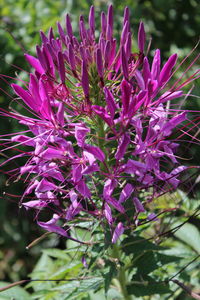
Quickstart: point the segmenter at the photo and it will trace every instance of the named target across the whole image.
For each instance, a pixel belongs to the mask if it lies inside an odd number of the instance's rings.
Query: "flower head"
[[[26,164],[18,169],[19,176],[25,176],[27,186],[22,197],[22,204],[27,209],[36,209],[38,225],[50,231],[69,237],[65,230],[56,224],[60,220],[68,222],[81,215],[88,215],[108,224],[113,234],[112,243],[116,242],[125,229],[135,223],[142,212],[148,221],[148,201],[143,198],[143,190],[148,191],[151,195],[150,200],[169,190],[176,189],[180,181],[181,173],[187,168],[179,165],[176,154],[179,144],[170,138],[173,133],[187,118],[186,112],[169,109],[171,101],[182,97],[183,92],[178,84],[171,89],[169,84],[177,59],[177,54],[173,54],[163,66],[161,62],[160,49],[156,50],[151,64],[146,54],[146,38],[143,22],[140,23],[138,33],[138,51],[132,54],[132,37],[129,20],[129,9],[125,8],[123,26],[119,45],[114,37],[113,8],[110,4],[107,14],[101,13],[101,30],[98,39],[95,35],[95,17],[94,6],[90,8],[88,28],[85,23],[84,16],[79,17],[79,40],[74,35],[69,15],[66,16],[66,29],[58,23],[59,38],[55,37],[52,27],[47,36],[41,31],[42,45],[36,47],[37,58],[25,53],[25,58],[33,69],[26,87],[22,87],[17,84],[12,84],[13,90],[31,113],[26,116],[15,111],[8,113],[1,111],[2,115],[9,115],[28,128],[28,133],[15,135],[10,141],[19,146],[27,145],[30,150],[21,154],[28,157]],[[43,210],[49,210],[50,221],[44,222],[39,220]],[[33,197],[31,201],[26,201],[27,194]]]

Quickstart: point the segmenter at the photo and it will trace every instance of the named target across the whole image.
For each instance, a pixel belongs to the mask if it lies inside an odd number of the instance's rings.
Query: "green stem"
[[[126,267],[120,265],[118,272],[118,278],[117,278],[119,282],[122,295],[123,295],[124,300],[132,300],[132,296],[128,294],[128,292],[126,287],[127,281],[126,273],[125,271]],[[116,244],[114,245],[113,246],[113,252],[112,250],[113,257],[118,259],[119,261],[121,257],[120,256],[119,250],[117,244]]]

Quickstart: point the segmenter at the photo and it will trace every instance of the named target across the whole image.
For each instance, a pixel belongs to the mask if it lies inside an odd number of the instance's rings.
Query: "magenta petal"
[[[38,184],[35,190],[37,192],[44,192],[52,190],[57,190],[57,186],[53,183],[52,183],[45,179],[42,179]]]
[[[82,85],[84,93],[87,99],[89,96],[89,80],[88,75],[86,62],[83,59],[82,66],[82,76],[81,74],[82,80]]]
[[[46,207],[48,205],[47,202],[39,200],[32,200],[34,201],[29,201],[25,203],[23,203],[23,206],[27,209],[32,208],[41,209],[42,207]]]
[[[87,144],[85,144],[83,148],[88,152],[94,155],[98,160],[103,161],[105,160],[105,155],[103,151],[99,148],[98,147]]]
[[[124,231],[124,227],[122,223],[123,222],[119,222],[114,231],[112,238],[112,243],[116,243],[120,236],[122,235]]]
[[[60,78],[62,83],[65,83],[65,67],[63,55],[61,51],[59,51],[58,54],[58,70]]]
[[[62,228],[56,225],[52,224],[48,224],[48,222],[44,223],[46,222],[41,222],[39,221],[37,222],[39,226],[50,232],[53,232],[63,236],[68,237],[68,236],[65,230]]]
[[[71,42],[68,46],[69,48],[69,52],[68,57],[70,65],[71,65],[72,71],[75,71],[76,69],[76,65],[74,51],[72,47]]]
[[[105,12],[102,12],[101,15],[101,30],[105,37],[106,33],[107,23],[107,18]]]
[[[145,212],[145,210],[142,204],[138,198],[136,197],[134,197],[133,200],[134,205],[137,213]]]
[[[28,186],[24,193],[24,196],[29,194],[38,186],[39,182],[36,180]]]
[[[111,27],[110,28],[111,34],[112,36],[113,28],[113,6],[111,5],[110,4],[108,8],[107,19],[107,26]]]
[[[149,221],[158,221],[158,219],[155,213],[150,213],[147,218]]]
[[[72,203],[76,201],[78,197],[78,196],[74,190],[71,190],[69,193],[70,199]]]
[[[167,82],[170,78],[171,74],[171,72],[176,63],[177,59],[177,54],[174,54],[170,56],[170,57],[163,67],[160,73],[159,82],[159,84],[160,86]]]
[[[101,117],[111,128],[113,124],[113,121],[111,117],[112,116],[109,116],[104,107],[98,106],[99,105],[94,105],[93,104],[92,109],[99,117]]]
[[[91,193],[85,182],[82,180],[81,180],[77,183],[76,187],[77,191],[83,196],[87,198],[90,198],[91,197]]]
[[[103,195],[104,199],[106,199],[112,195],[113,191],[117,185],[117,180],[115,179],[107,179],[104,184]]]
[[[88,166],[82,171],[82,175],[84,175],[91,174],[95,172],[100,171],[100,169],[98,165],[97,164],[93,164],[93,165]]]
[[[49,177],[50,179],[50,177],[62,182],[65,180],[61,172],[54,168],[55,169],[51,168],[52,169],[48,170],[44,173],[44,176],[48,178]]]
[[[162,103],[173,100],[174,99],[176,99],[182,96],[183,94],[183,92],[181,91],[176,91],[174,92],[165,92],[156,103],[158,102],[159,104]]]
[[[11,86],[14,90],[17,95],[24,101],[27,106],[28,106],[36,112],[40,111],[39,110],[39,106],[38,108],[37,102],[36,104],[32,96],[25,90],[21,87],[16,84],[11,84]]]
[[[77,201],[78,195],[73,191],[75,190],[71,190],[69,193],[70,199],[72,203],[68,209],[66,215],[66,219],[68,220],[72,220],[74,216],[78,214],[82,209],[82,205],[81,205],[80,201]]]
[[[59,150],[55,148],[51,147],[48,147],[48,148],[41,153],[40,152],[40,157],[46,160],[59,159],[63,159],[64,157],[64,152],[63,150]]]
[[[86,260],[85,256],[82,256],[81,260],[84,267],[87,268],[89,267]]]
[[[40,35],[41,39],[44,44],[49,42],[48,38],[47,37],[44,33],[44,32],[40,30]]]
[[[130,26],[128,21],[126,21],[123,27],[123,29],[121,35],[121,42],[120,40],[121,45],[124,45],[126,41],[129,30],[129,28]]]
[[[179,124],[186,120],[186,114],[187,116],[186,112],[183,112],[179,114],[171,119],[164,125],[162,131],[163,129],[163,135],[165,136],[169,136],[174,128]]]
[[[63,43],[65,44],[65,34],[63,29],[60,23],[58,21],[57,23],[58,31]]]
[[[81,165],[75,165],[73,168],[72,172],[72,176],[74,183],[76,183],[80,181],[82,177],[82,169]]]
[[[128,146],[130,142],[130,135],[127,133],[125,133],[120,139],[119,146],[118,144],[116,155],[115,153],[115,158],[118,160],[122,159],[124,156]]]
[[[129,83],[124,79],[121,84],[122,99],[123,115],[126,115],[127,114],[129,109],[129,105],[131,93],[131,87]]]
[[[41,65],[43,68],[45,72],[47,72],[49,68],[48,61],[45,55],[44,56],[43,48],[41,51],[41,49],[37,44],[36,48],[37,56]]]
[[[107,68],[109,64],[111,51],[111,45],[110,41],[106,41],[104,52],[104,67]]]
[[[100,78],[103,78],[103,66],[102,55],[101,50],[99,47],[96,52],[96,64],[98,73]]]
[[[155,52],[152,64],[151,72],[152,76],[152,79],[154,79],[158,80],[160,72],[160,51],[158,48]]]
[[[38,59],[28,54],[24,54],[26,59],[29,63],[38,73],[42,75],[43,73],[44,75],[45,71],[44,69],[41,65]]]
[[[182,172],[186,170],[187,168],[188,167],[182,165],[178,167],[173,170],[170,174],[171,175],[177,176]]]
[[[106,202],[113,206],[113,207],[121,213],[123,214],[125,213],[125,209],[124,208],[115,198],[111,197],[110,197],[106,199]]]
[[[111,197],[107,197],[106,200],[106,202],[113,206],[113,207],[121,213],[124,214],[125,212],[125,210],[123,206],[114,198],[110,196]]]
[[[106,203],[105,202],[104,213],[104,214],[109,224],[112,224],[113,223],[112,212],[110,206]]]
[[[86,151],[83,151],[84,156],[88,161],[90,165],[94,165],[93,164],[96,160],[96,159],[93,154],[90,153]]]
[[[134,189],[132,185],[128,183],[127,183],[123,189],[120,195],[119,199],[119,203],[121,203],[127,200],[131,195]]]
[[[110,90],[106,87],[105,86],[104,90],[106,101],[108,109],[110,113],[112,120],[114,117],[115,113],[117,109],[117,105],[116,105],[114,97]]]
[[[64,103],[62,102],[60,102],[58,106],[58,109],[56,115],[58,121],[61,126],[65,125],[64,124]]]
[[[87,133],[89,132],[89,129],[85,127],[81,126],[75,126],[75,137],[77,141],[78,146],[83,147]]]
[[[40,107],[42,103],[39,93],[39,87],[37,78],[32,74],[30,74],[29,90],[36,103],[39,109],[39,107]]]
[[[121,67],[123,74],[126,80],[127,78],[127,81],[129,77],[128,64],[127,58],[124,48],[124,46],[122,46],[121,51]]]
[[[42,101],[41,103],[40,110],[39,110],[42,116],[47,119],[50,120],[51,118],[51,112],[50,101],[47,91],[46,87],[42,79],[40,79],[39,82],[39,91],[40,97]]]
[[[147,167],[144,163],[137,161],[129,159],[126,165],[126,167],[125,171],[130,174],[135,174],[136,170],[137,171],[144,173],[147,169]]]
[[[71,23],[69,15],[67,13],[66,18],[66,28],[68,36],[71,38],[73,37],[73,32]]]
[[[147,57],[144,57],[143,64],[143,68],[142,72],[144,81],[145,83],[145,85],[146,87],[149,80],[150,78],[151,80],[151,75],[150,68],[149,64],[148,59]]]
[[[129,32],[126,40],[125,47],[125,51],[127,59],[128,60],[129,60],[131,52],[132,46],[132,42],[131,33]]]
[[[35,140],[27,136],[23,135],[17,135],[13,137],[12,136],[11,141],[20,143],[26,145],[31,146],[35,146]]]
[[[143,77],[140,71],[138,70],[136,70],[135,73],[135,77],[137,81],[138,85],[141,90],[144,90],[145,88],[145,81],[144,83]]]
[[[94,6],[92,5],[90,9],[89,16],[89,23],[90,29],[93,35],[94,35],[95,31],[95,15]]]
[[[145,33],[144,26],[143,22],[140,22],[138,34],[138,44],[139,50],[142,54],[144,51],[144,47],[146,38]]]
[[[129,21],[130,16],[130,12],[128,7],[126,6],[124,10],[123,24],[127,23],[125,22],[128,21]]]

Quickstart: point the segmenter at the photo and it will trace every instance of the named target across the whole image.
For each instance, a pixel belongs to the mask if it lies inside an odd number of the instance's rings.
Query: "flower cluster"
[[[176,153],[179,144],[171,138],[174,131],[186,118],[185,111],[169,110],[169,103],[183,95],[180,84],[170,88],[168,83],[172,76],[172,72],[177,60],[177,54],[171,55],[165,64],[161,65],[160,50],[156,50],[151,64],[145,53],[146,43],[144,24],[140,23],[138,33],[138,53],[132,53],[132,37],[129,20],[129,9],[125,7],[122,31],[119,46],[113,35],[113,7],[109,5],[107,14],[101,12],[101,31],[98,37],[95,28],[95,15],[93,5],[88,16],[88,29],[82,16],[80,17],[79,26],[80,39],[74,36],[69,14],[66,18],[66,26],[65,30],[58,22],[58,38],[51,27],[47,36],[41,31],[42,46],[36,46],[37,58],[25,53],[25,58],[33,69],[29,76],[29,81],[24,88],[16,84],[12,84],[13,90],[23,103],[29,113],[25,116],[13,110],[9,114],[1,111],[1,115],[9,115],[29,128],[23,133],[16,134],[10,139],[16,146],[28,146],[28,150],[9,159],[9,161],[23,156],[28,157],[26,164],[19,168],[19,177],[25,176],[27,184],[21,202],[26,209],[33,208],[37,213],[37,223],[47,230],[68,237],[67,231],[56,223],[60,220],[67,222],[86,214],[108,224],[112,233],[112,242],[116,242],[118,238],[130,224],[139,224],[138,215],[143,213],[147,221],[155,218],[154,214],[147,211],[148,203],[166,191],[176,189],[180,181],[180,176],[185,167],[178,164]],[[41,221],[40,213],[46,209],[52,216],[48,222]],[[149,196],[143,199],[144,190]],[[31,196],[31,201],[24,201]]]

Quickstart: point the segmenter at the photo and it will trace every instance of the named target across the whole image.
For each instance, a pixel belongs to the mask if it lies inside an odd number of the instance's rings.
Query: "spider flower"
[[[190,81],[170,87],[170,82],[177,59],[177,54],[171,55],[165,64],[162,64],[160,50],[156,50],[151,64],[146,52],[146,37],[143,22],[140,23],[138,33],[138,52],[132,53],[132,34],[130,28],[129,11],[126,6],[120,42],[114,39],[113,8],[110,4],[107,14],[101,12],[101,33],[96,37],[94,6],[91,7],[87,26],[84,17],[80,15],[79,26],[79,39],[74,35],[69,15],[66,16],[66,27],[64,28],[58,22],[58,38],[51,27],[48,34],[41,32],[41,45],[36,45],[36,57],[25,53],[25,58],[33,70],[29,75],[29,81],[24,88],[17,84],[12,84],[12,88],[29,113],[22,115],[14,110],[10,112],[1,111],[1,115],[6,115],[16,119],[29,129],[23,133],[14,134],[10,140],[16,148],[26,146],[29,150],[10,158],[7,162],[14,160],[19,157],[28,157],[25,164],[17,170],[17,176],[23,178],[27,185],[19,203],[27,209],[35,209],[38,225],[49,231],[68,237],[67,232],[57,222],[67,223],[81,216],[90,216],[109,226],[112,236],[112,242],[115,243],[120,236],[131,224],[140,225],[140,214],[148,221],[153,212],[149,212],[148,203],[161,194],[176,189],[180,182],[182,172],[187,168],[180,164],[176,154],[180,143],[172,136],[187,118],[186,112],[179,110],[170,110],[171,102],[183,96],[182,87]],[[49,220],[41,221],[43,211],[48,212]],[[144,191],[149,192],[148,201],[143,196]],[[13,147],[8,145],[2,151]],[[189,80],[198,78],[197,74]],[[12,171],[16,174],[16,169]]]

